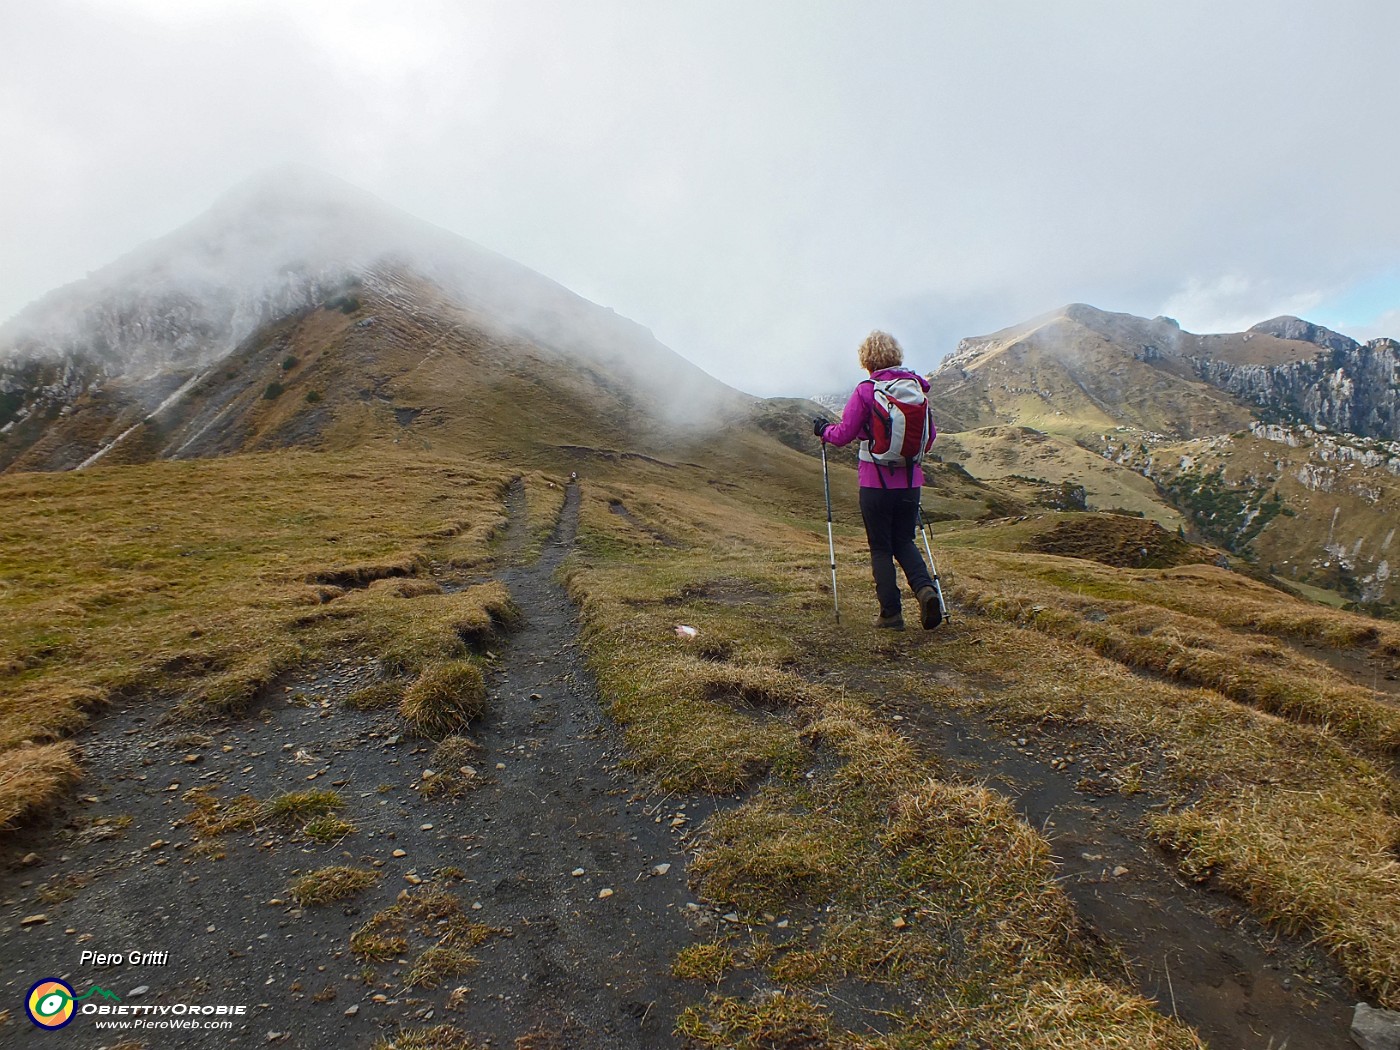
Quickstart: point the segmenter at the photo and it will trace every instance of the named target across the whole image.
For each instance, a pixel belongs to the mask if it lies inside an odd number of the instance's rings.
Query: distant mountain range
[[[1168,525],[1177,521],[1205,540],[1255,560],[1287,582],[1320,586],[1362,603],[1394,603],[1400,594],[1390,560],[1400,511],[1400,342],[1381,338],[1363,344],[1299,318],[1279,316],[1241,333],[1201,335],[1186,332],[1171,318],[1147,319],[1076,304],[991,335],[964,340],[931,376],[930,400],[945,439],[936,449],[982,478],[1028,476],[1084,484],[1091,506],[1141,512]]]
[[[1077,304],[987,336],[963,340],[932,376],[932,395],[944,418],[961,430],[997,424],[1019,424],[1078,438],[1121,425],[1180,439],[1233,431],[1256,419],[1338,430],[1386,440],[1400,440],[1400,342],[1382,338],[1363,344],[1297,318],[1280,316],[1238,334],[1198,335],[1184,331],[1170,318],[1147,319]]]

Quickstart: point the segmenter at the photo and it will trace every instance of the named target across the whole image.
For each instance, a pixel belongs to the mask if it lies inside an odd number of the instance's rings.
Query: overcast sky
[[[1362,338],[1400,332],[1400,4],[1390,0],[1272,0],[867,2],[407,0],[0,0],[0,317],[194,217],[230,186],[270,166],[301,161],[342,177],[417,215],[497,250],[650,327],[661,340],[729,383],[760,395],[838,389],[856,377],[854,348],[872,326],[893,330],[925,371],[965,336],[985,333],[1076,300],[1150,316],[1166,312],[1192,331],[1236,330],[1277,313],[1297,313]]]

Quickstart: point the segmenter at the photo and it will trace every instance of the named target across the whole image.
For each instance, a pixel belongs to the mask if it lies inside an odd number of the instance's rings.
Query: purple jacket
[[[844,446],[855,440],[869,440],[871,436],[869,426],[873,405],[873,385],[863,381],[854,390],[843,411],[841,420],[824,430],[823,440],[831,445]],[[901,467],[890,468],[862,460],[858,465],[859,487],[902,489],[910,487],[908,469]],[[883,380],[907,377],[916,378],[926,393],[930,384],[921,376],[902,368],[878,370],[870,375],[872,379]],[[915,467],[913,474],[913,487],[923,486],[924,476],[921,467]],[[936,427],[930,418],[929,447],[936,437]]]

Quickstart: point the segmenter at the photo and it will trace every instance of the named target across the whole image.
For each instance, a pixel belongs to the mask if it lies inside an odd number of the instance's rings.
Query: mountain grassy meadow
[[[1284,371],[1312,361],[1293,326],[1220,338],[1077,306],[962,347],[934,380],[941,436],[923,500],[952,617],[935,631],[878,631],[851,452],[831,455],[837,577],[833,594],[813,402],[750,398],[715,381],[631,324],[515,266],[413,228],[447,254],[420,272],[398,257],[345,271],[333,254],[211,298],[148,280],[172,272],[156,244],[87,287],[64,290],[13,330],[56,358],[0,368],[0,936],[7,958],[0,1044],[29,1032],[13,1001],[39,972],[90,982],[72,946],[167,936],[177,948],[169,970],[122,974],[115,995],[148,983],[152,1000],[256,1002],[237,1032],[192,1035],[190,1044],[466,1050],[483,1046],[906,1050],[1343,1046],[1354,1000],[1400,1009],[1400,624],[1335,606],[1363,592],[1386,604],[1384,517],[1397,505],[1385,442],[1259,422],[1240,399],[1201,379],[1186,351]],[[275,252],[238,200],[178,242],[207,264],[232,243]],[[354,200],[328,214],[394,233],[403,224]],[[230,340],[218,356],[192,330]]]
[[[582,615],[583,643],[607,712],[623,730],[628,761],[661,797],[730,799],[690,839],[684,859],[695,900],[735,918],[675,949],[670,975],[688,990],[674,1030],[697,1046],[1197,1046],[1199,1037],[1133,987],[1130,942],[1103,947],[1060,885],[1047,830],[1032,827],[1006,794],[942,762],[935,746],[888,713],[896,696],[943,720],[979,722],[1004,741],[1053,732],[1066,759],[1048,772],[1084,790],[1148,803],[1131,835],[1169,851],[1184,878],[1226,890],[1274,928],[1319,938],[1358,990],[1395,1004],[1400,970],[1394,776],[1400,706],[1370,679],[1400,663],[1400,632],[1392,625],[1318,606],[1207,563],[1194,547],[1161,541],[1170,565],[1135,568],[1035,551],[1067,524],[1104,540],[1143,521],[1098,513],[940,522],[933,542],[953,603],[953,624],[927,635],[876,633],[849,468],[836,476],[841,625],[835,623],[822,531],[819,464],[755,432],[680,461],[594,449],[535,450],[554,466],[520,471],[489,456],[422,449],[411,429],[398,440],[327,453],[300,449],[4,477],[4,813],[9,826],[71,817],[74,795],[87,794],[81,752],[110,707],[140,707],[192,735],[258,711],[293,669],[349,656],[375,667],[375,682],[336,701],[385,711],[428,737],[464,732],[490,714],[465,700],[483,676],[453,681],[443,714],[420,715],[404,699],[457,663],[491,674],[487,639],[510,634],[514,611],[490,573],[509,558],[527,558],[555,525],[570,471],[581,473],[577,547],[560,572]],[[512,483],[523,489],[529,540],[515,552],[502,546]],[[869,999],[886,1019],[874,1030],[860,1004]]]

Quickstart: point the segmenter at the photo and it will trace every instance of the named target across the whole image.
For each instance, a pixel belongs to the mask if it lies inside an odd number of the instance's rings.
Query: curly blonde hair
[[[903,350],[893,336],[883,331],[875,330],[866,337],[859,349],[859,363],[862,368],[871,372],[897,366],[903,363]]]

